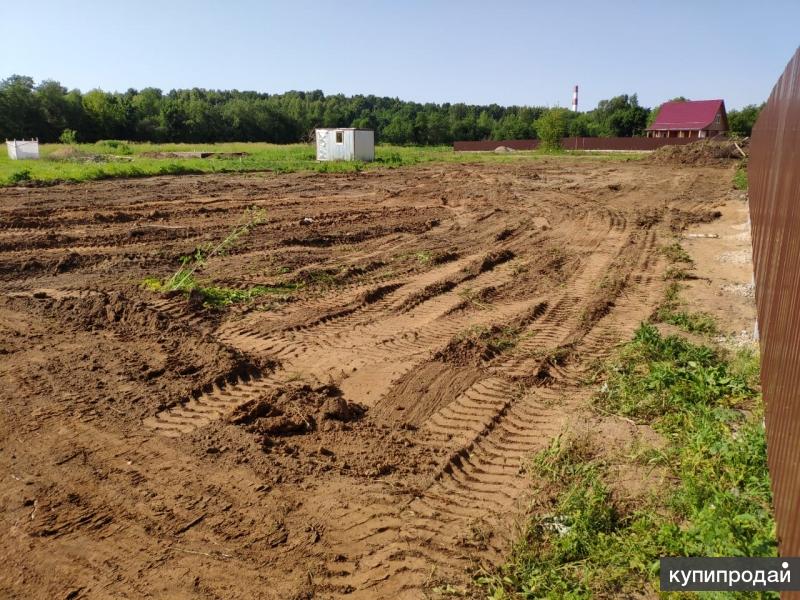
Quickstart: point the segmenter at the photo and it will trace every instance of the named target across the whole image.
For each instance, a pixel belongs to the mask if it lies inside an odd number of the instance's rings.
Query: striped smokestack
[[[572,111],[577,113],[578,109],[578,85],[575,85],[574,88],[572,100]]]

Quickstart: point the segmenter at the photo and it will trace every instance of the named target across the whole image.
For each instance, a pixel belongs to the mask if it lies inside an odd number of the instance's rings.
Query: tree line
[[[540,106],[516,106],[418,103],[370,95],[326,95],[319,90],[308,92],[294,91],[278,94],[231,90],[182,89],[165,92],[156,88],[132,89],[122,92],[68,90],[57,81],[46,80],[37,84],[31,77],[15,75],[0,81],[0,136],[8,139],[37,137],[43,142],[67,141],[92,142],[102,139],[160,142],[199,142],[254,141],[285,143],[307,140],[315,127],[358,127],[374,129],[379,141],[400,144],[449,144],[456,140],[527,139],[553,135],[553,126],[564,136],[640,136],[656,111],[640,106],[636,94],[625,94],[601,101],[594,110],[579,113]],[[748,136],[760,108],[751,106],[728,114],[732,130]]]

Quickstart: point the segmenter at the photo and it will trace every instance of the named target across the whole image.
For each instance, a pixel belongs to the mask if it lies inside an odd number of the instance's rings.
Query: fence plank
[[[761,350],[761,378],[766,410],[768,454],[780,548],[782,556],[800,556],[800,396],[800,50],[799,48],[775,86],[754,128],[750,149],[749,188],[757,308]]]

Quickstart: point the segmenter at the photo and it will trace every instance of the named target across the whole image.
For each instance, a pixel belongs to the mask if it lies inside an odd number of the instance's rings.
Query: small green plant
[[[417,251],[414,255],[419,262],[424,264],[428,263],[432,260],[433,256],[432,252],[422,250],[424,251]]]
[[[669,312],[664,312],[658,311],[657,318],[662,322],[674,325],[690,333],[708,334],[712,335],[719,332],[717,324],[714,318],[707,313],[702,312],[690,313],[685,311]]]
[[[27,182],[32,180],[31,172],[30,169],[24,168],[14,172],[8,177],[8,181],[13,185],[19,183]]]
[[[661,247],[661,253],[672,263],[684,263],[690,265],[694,264],[693,260],[685,249],[681,246],[679,242],[675,242],[671,244]]]
[[[733,183],[733,187],[738,190],[746,191],[748,188],[748,176],[747,167],[745,163],[737,168],[734,174]]]
[[[691,279],[694,277],[689,271],[681,267],[671,266],[666,269],[664,276],[665,280],[681,281]]]
[[[69,145],[73,145],[77,144],[77,131],[73,129],[64,129],[59,138],[59,142],[63,144]]]
[[[181,267],[170,277],[163,281],[154,277],[145,278],[142,283],[144,288],[157,292],[172,292],[179,291],[189,294],[194,293],[199,294],[205,306],[218,308],[241,302],[246,302],[265,294],[287,295],[303,285],[299,283],[277,286],[257,286],[246,289],[227,288],[211,285],[201,285],[195,278],[196,271],[206,265],[209,259],[227,253],[240,239],[266,220],[265,211],[252,208],[246,211],[240,220],[223,240],[214,246],[207,245],[196,248],[191,254],[181,257]]]
[[[665,290],[664,298],[652,317],[652,321],[671,324],[691,333],[706,334],[711,335],[719,333],[719,329],[713,316],[704,312],[689,312],[681,309],[682,302],[679,297],[681,286],[677,281],[672,281]]]
[[[293,285],[273,286],[256,286],[245,289],[237,289],[214,286],[199,286],[195,288],[202,296],[204,306],[212,308],[221,308],[235,304],[250,302],[258,298],[266,295],[286,298],[300,287],[298,283]]]
[[[247,303],[264,296],[272,296],[278,298],[286,298],[301,288],[303,284],[288,284],[276,286],[255,286],[244,289],[231,288],[212,285],[204,285],[196,281],[193,277],[186,279],[180,291],[197,295],[206,308],[223,308],[234,304]],[[168,289],[160,279],[151,277],[142,280],[142,287],[154,292],[161,292],[176,291]]]
[[[194,273],[200,268],[205,265],[210,258],[224,254],[237,243],[239,239],[248,234],[256,227],[266,221],[266,210],[247,209],[242,218],[226,237],[215,246],[209,248],[205,247],[196,249],[192,254],[181,258],[182,265],[164,285],[165,291],[186,291],[193,279]]]
[[[124,141],[111,139],[113,140],[98,140],[95,145],[111,153],[119,155],[131,155],[133,151],[129,143]]]

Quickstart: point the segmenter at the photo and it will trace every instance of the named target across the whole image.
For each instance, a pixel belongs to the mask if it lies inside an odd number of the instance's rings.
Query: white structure
[[[38,139],[31,140],[16,140],[10,141],[6,140],[8,155],[11,160],[38,159],[39,157],[39,146]]]
[[[315,129],[316,147],[316,158],[320,161],[335,161],[339,160],[350,161],[354,160],[371,161],[375,159],[374,140],[374,131],[369,129],[347,128],[323,128]]]
[[[572,100],[572,111],[577,113],[578,109],[578,86],[577,83],[574,87],[573,95]]]

